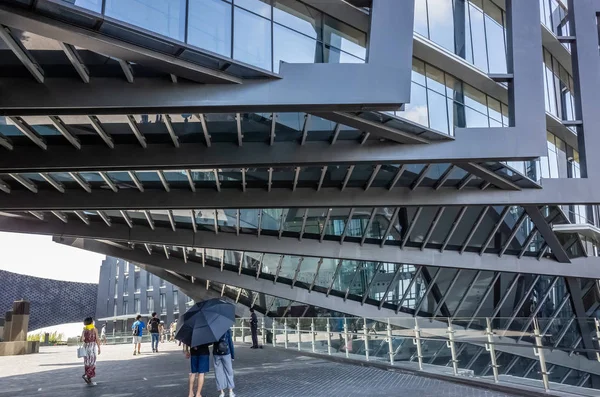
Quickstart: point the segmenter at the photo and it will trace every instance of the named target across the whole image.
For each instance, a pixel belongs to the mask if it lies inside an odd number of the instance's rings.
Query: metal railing
[[[597,347],[600,336],[600,321],[592,318],[578,319],[570,318],[470,318],[466,319],[426,318],[383,318],[373,319],[349,317],[343,318],[263,318],[258,325],[259,339],[263,345],[357,360],[361,360],[433,373],[478,378],[483,381],[542,388],[546,391],[553,390],[579,395],[597,395],[598,391],[586,388],[591,376],[598,376],[566,363],[557,363],[555,352],[565,352],[573,359],[586,360],[600,371],[600,352]],[[248,318],[239,318],[232,328],[235,342],[251,342],[251,332]],[[571,331],[576,329],[574,322],[585,322],[594,332],[593,349],[583,348],[582,337]],[[554,357],[550,365],[547,357]]]

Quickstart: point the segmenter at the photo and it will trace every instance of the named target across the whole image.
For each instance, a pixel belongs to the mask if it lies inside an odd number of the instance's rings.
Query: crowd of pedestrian
[[[183,344],[183,350],[186,358],[190,360],[189,385],[189,397],[201,397],[201,391],[204,385],[205,374],[210,372],[210,358],[212,349],[214,375],[219,397],[224,397],[227,391],[230,397],[235,397],[234,388],[235,388],[233,364],[235,357],[233,339],[230,329],[228,329],[217,341],[193,346]],[[133,356],[140,355],[144,330],[151,335],[151,346],[153,354],[159,352],[159,342],[174,341],[177,330],[177,319],[167,328],[157,315],[157,313],[152,313],[151,317],[146,324],[138,314],[132,326]],[[101,345],[106,343],[106,324],[102,324],[100,334],[96,328],[93,320],[90,316],[84,320],[84,327],[80,338],[81,344],[80,349],[84,348],[84,373],[82,377],[86,383],[95,385],[93,379],[96,375],[96,357],[101,353]],[[250,326],[252,334],[252,348],[259,348],[257,335],[258,321],[256,314],[251,310]]]

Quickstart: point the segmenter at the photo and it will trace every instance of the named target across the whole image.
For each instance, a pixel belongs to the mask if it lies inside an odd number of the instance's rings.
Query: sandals
[[[84,374],[83,376],[82,374],[82,378],[87,384],[91,384],[91,379]]]

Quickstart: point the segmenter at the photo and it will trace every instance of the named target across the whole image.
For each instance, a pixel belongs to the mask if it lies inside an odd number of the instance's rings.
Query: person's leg
[[[201,392],[203,387],[205,376],[205,374],[203,373],[199,373],[198,375],[197,390],[196,397],[201,397]]]
[[[138,341],[139,341],[137,345],[137,350],[138,354],[141,354],[141,337],[139,337]]]
[[[230,396],[234,396],[233,389],[235,388],[233,371],[231,355],[222,356],[222,364],[224,375],[225,375],[226,385],[230,392]]]
[[[151,336],[152,351],[154,352],[158,350],[158,334],[156,333],[152,333]]]
[[[251,327],[252,339],[253,347],[257,348],[258,347],[258,343],[257,328],[255,327]]]
[[[133,338],[133,355],[136,355],[136,350],[137,338],[135,335]]]
[[[189,375],[189,397],[194,397],[194,378],[195,378],[197,374],[191,373]]]
[[[226,387],[226,381],[221,358],[223,356],[213,355],[213,363],[215,375],[216,387],[220,394],[222,396]]]

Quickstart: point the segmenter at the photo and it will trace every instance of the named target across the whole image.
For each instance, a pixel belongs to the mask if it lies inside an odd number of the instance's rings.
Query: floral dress
[[[83,331],[84,342],[83,346],[86,352],[86,356],[84,357],[84,361],[85,375],[90,379],[95,377],[96,361],[96,347],[97,341],[96,336],[95,329],[87,330],[87,329]]]

